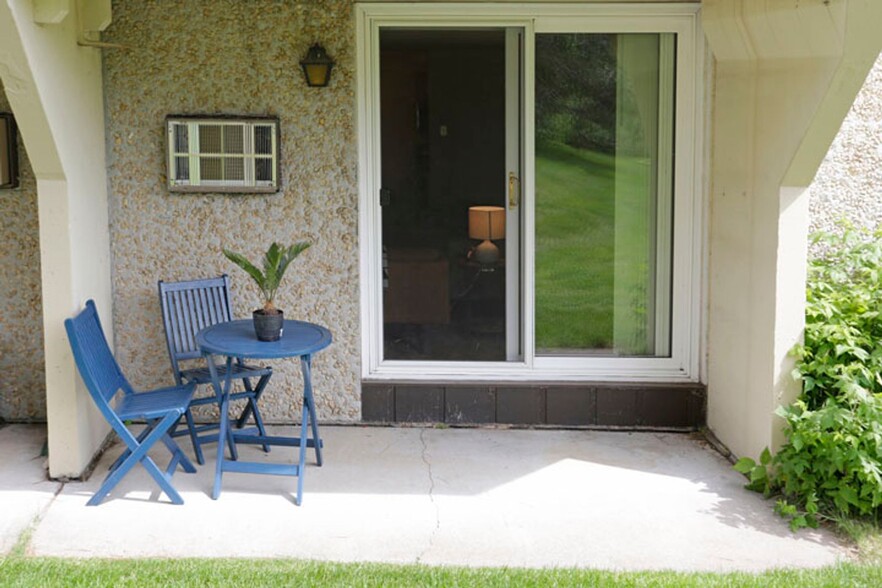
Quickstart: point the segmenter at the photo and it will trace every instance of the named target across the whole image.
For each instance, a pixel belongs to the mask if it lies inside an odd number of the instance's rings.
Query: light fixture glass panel
[[[309,85],[312,86],[322,86],[326,84],[328,75],[329,67],[327,64],[309,64],[304,66]]]

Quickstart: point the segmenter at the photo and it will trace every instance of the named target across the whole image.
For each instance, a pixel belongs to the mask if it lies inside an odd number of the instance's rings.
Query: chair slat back
[[[232,320],[230,285],[229,277],[225,274],[215,278],[176,282],[158,281],[159,293],[168,350],[177,382],[181,385],[179,361],[198,358],[201,354],[196,342],[196,335],[200,330],[215,324]]]
[[[131,393],[132,389],[119,367],[110,349],[101,326],[94,301],[89,299],[86,304],[86,308],[74,318],[65,320],[65,327],[79,372],[94,401],[106,418],[110,418],[113,411],[110,401],[121,388],[127,394]]]

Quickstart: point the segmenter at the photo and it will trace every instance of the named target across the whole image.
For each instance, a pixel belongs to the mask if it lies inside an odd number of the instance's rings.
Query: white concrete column
[[[76,10],[58,12],[57,24],[35,24],[34,4],[29,0],[5,0],[0,3],[0,74],[37,179],[43,300],[50,472],[51,477],[74,477],[80,475],[109,430],[94,407],[76,370],[62,322],[80,310],[87,298],[95,298],[108,335],[112,340],[109,244],[101,57],[98,49],[77,46],[80,29]],[[37,8],[46,9],[53,3],[37,2]]]
[[[882,23],[882,3],[865,0],[833,0],[829,2],[795,3],[784,0],[703,0],[703,22],[714,60],[709,232],[708,383],[708,426],[737,455],[756,456],[766,445],[774,449],[781,441],[781,422],[772,414],[777,405],[790,402],[799,393],[799,384],[790,377],[793,364],[788,352],[801,338],[804,325],[804,298],[809,198],[806,189],[882,44],[882,38],[870,23]]]

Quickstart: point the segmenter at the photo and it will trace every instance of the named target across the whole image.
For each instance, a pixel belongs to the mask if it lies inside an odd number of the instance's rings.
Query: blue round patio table
[[[323,326],[301,321],[284,320],[282,339],[272,342],[265,342],[257,340],[252,320],[237,320],[213,325],[199,332],[196,338],[196,343],[206,358],[213,385],[221,399],[219,437],[215,479],[212,494],[213,499],[219,498],[223,471],[233,472],[296,476],[298,480],[295,504],[300,505],[302,501],[303,477],[307,447],[313,447],[318,467],[322,465],[322,442],[319,435],[311,379],[311,356],[332,343],[332,333]],[[300,357],[303,377],[303,405],[299,437],[270,436],[237,434],[230,428],[228,415],[232,377],[232,363],[235,358],[252,359],[276,359]],[[237,442],[252,444],[292,446],[300,448],[298,464],[271,464],[260,462],[239,461],[235,447]],[[211,355],[226,356],[225,376],[222,381]],[[230,439],[231,459],[226,459],[224,452],[224,439]],[[308,438],[308,428],[311,428],[312,438]]]

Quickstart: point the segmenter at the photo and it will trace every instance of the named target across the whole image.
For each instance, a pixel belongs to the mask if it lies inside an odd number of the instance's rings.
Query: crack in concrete
[[[9,556],[21,558],[27,556],[32,537],[37,528],[47,512],[57,499],[64,489],[66,484],[65,482],[57,482],[58,486],[51,499],[33,518],[29,525],[22,530],[16,542],[9,551]]]
[[[420,432],[420,440],[422,447],[421,458],[426,467],[429,480],[429,489],[428,494],[435,511],[435,526],[429,538],[428,544],[416,559],[416,563],[421,563],[426,554],[431,550],[434,545],[435,538],[440,528],[440,512],[434,496],[435,482],[431,463],[428,458],[427,444],[425,438],[426,428],[422,428]]]

